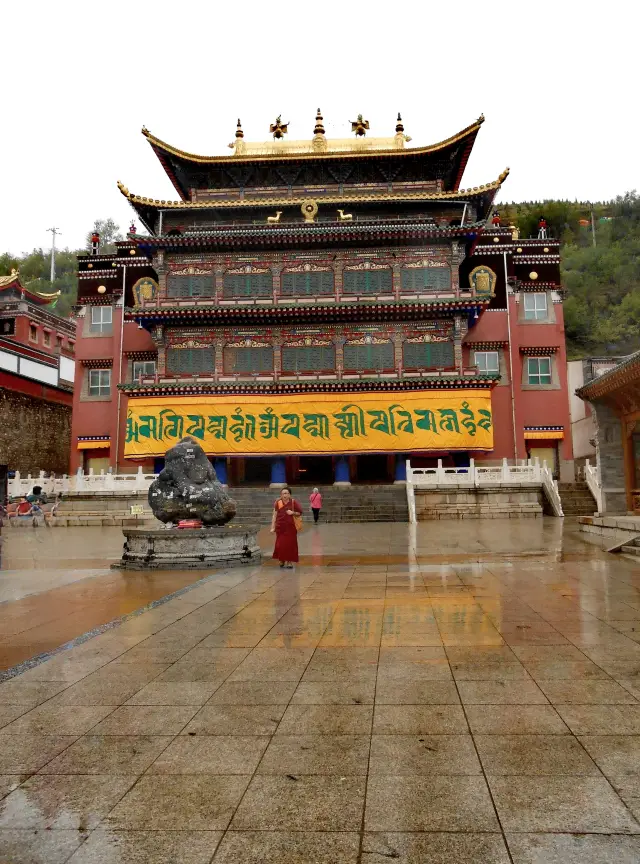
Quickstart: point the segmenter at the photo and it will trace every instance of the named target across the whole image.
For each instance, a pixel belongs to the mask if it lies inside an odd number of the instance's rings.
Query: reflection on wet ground
[[[631,864],[640,858],[640,570],[635,563],[583,543],[573,525],[547,519],[456,523],[320,525],[301,534],[301,563],[295,571],[280,571],[268,558],[261,568],[215,572],[189,588],[203,573],[125,574],[107,569],[122,549],[119,529],[66,529],[6,532],[0,588],[0,656],[6,669],[116,619],[123,622],[0,683],[0,861],[86,864],[165,863],[375,864],[382,861],[481,864]],[[131,618],[131,613],[176,592],[180,595]]]

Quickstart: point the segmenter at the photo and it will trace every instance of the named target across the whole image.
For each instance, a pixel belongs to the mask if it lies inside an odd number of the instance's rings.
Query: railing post
[[[502,461],[502,471],[501,476],[502,482],[508,483],[509,479],[509,470],[508,461],[506,457]]]
[[[437,464],[437,481],[438,485],[444,484],[445,474],[443,469],[442,460],[443,459],[439,458]]]
[[[135,479],[135,489],[140,490],[144,489],[144,476],[141,464],[139,465]]]
[[[470,479],[471,483],[474,487],[478,485],[477,477],[477,473],[475,465],[475,461],[474,458],[470,458],[469,471]]]
[[[84,491],[85,487],[84,474],[83,470],[80,466],[76,471],[75,491]]]

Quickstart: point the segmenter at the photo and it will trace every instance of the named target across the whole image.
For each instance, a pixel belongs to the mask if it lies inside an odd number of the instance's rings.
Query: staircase
[[[620,553],[632,556],[640,556],[640,537],[636,536],[631,538],[630,538],[628,543],[622,546],[619,550]]]
[[[323,497],[323,506],[320,518],[322,522],[348,522],[391,521],[408,522],[408,508],[405,485],[397,485],[335,487],[331,486],[319,487]],[[81,493],[67,494],[60,503],[56,516],[50,520],[51,527],[94,526],[131,526],[149,524],[155,521],[147,500],[147,491],[122,495],[104,493],[100,495]],[[237,520],[242,521],[258,522],[267,526],[270,522],[274,503],[280,494],[278,490],[261,487],[243,486],[229,489],[229,495],[237,501]],[[305,520],[313,519],[309,509],[309,497],[314,486],[293,486],[292,493],[301,505]],[[131,504],[143,505],[143,515],[131,516]]]
[[[585,482],[563,483],[559,482],[558,488],[562,504],[563,513],[565,517],[586,516],[592,516],[597,510],[597,505],[586,483]]]
[[[320,522],[408,522],[408,509],[405,485],[393,485],[352,486],[348,487],[318,486],[323,498]],[[274,503],[279,495],[278,490],[242,486],[228,489],[230,496],[236,500],[239,520],[257,521],[266,524],[270,522]],[[314,486],[291,486],[292,495],[301,505],[305,519],[313,519],[309,509],[309,497]]]

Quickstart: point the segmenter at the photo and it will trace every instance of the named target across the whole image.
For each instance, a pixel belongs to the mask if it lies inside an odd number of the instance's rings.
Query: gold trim
[[[458,200],[478,195],[486,192],[498,190],[509,175],[510,169],[506,168],[496,181],[467,189],[457,191],[428,193],[417,192],[352,195],[345,193],[339,196],[330,195],[320,196],[315,200],[320,204],[396,201]],[[131,203],[167,209],[206,209],[259,206],[264,207],[301,206],[309,199],[301,197],[286,198],[234,199],[224,199],[208,201],[174,201],[153,199],[131,193],[119,180],[117,184],[120,191]]]
[[[266,156],[202,156],[178,149],[154,136],[146,127],[142,127],[142,133],[153,147],[157,147],[169,154],[194,162],[208,164],[223,164],[231,162],[249,162],[268,161],[277,158],[314,159],[318,158],[318,153],[304,154],[294,154],[276,153]],[[374,155],[396,155],[427,154],[438,151],[459,141],[478,131],[485,118],[482,114],[476,121],[455,135],[438,143],[424,147],[398,149],[394,148],[371,151]],[[343,158],[357,158],[363,155],[371,155],[368,150],[362,151],[333,151],[321,154],[326,158],[334,157]]]

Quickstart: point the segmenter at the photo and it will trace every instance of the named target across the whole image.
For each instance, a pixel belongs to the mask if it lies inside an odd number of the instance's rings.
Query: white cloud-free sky
[[[3,4],[0,10],[2,121],[0,144],[0,251],[22,252],[50,245],[49,226],[61,228],[58,245],[79,248],[96,218],[113,217],[124,231],[134,214],[115,186],[118,179],[139,195],[175,199],[177,195],[140,130],[143,125],[160,138],[184,150],[209,155],[228,153],[239,115],[248,141],[267,140],[269,123],[280,113],[290,122],[290,138],[311,138],[316,108],[322,108],[328,137],[350,136],[349,120],[363,112],[374,136],[393,135],[396,113],[400,110],[413,146],[436,143],[486,114],[461,186],[466,187],[494,180],[507,165],[512,171],[502,191],[502,201],[563,197],[582,200],[608,199],[640,185],[640,161],[638,157],[637,62],[638,5],[633,2],[511,2],[336,0],[279,0],[275,2],[203,2],[199,0],[97,3],[35,0]]]

